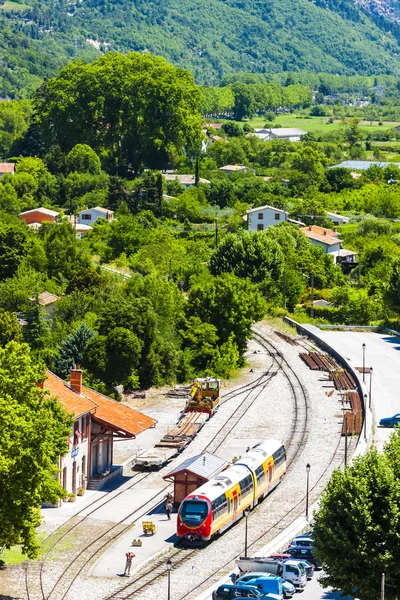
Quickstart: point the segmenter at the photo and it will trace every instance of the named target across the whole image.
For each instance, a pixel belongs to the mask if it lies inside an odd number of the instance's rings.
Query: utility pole
[[[311,296],[311,318],[314,318],[314,279],[314,274],[312,271],[311,276],[311,285],[312,289]]]
[[[283,308],[286,309],[286,271],[284,271],[283,276]]]
[[[382,572],[381,579],[381,593],[380,600],[385,600],[385,574],[386,573]]]
[[[348,455],[348,418],[346,415],[345,420],[345,451],[344,464],[345,468],[347,467]]]

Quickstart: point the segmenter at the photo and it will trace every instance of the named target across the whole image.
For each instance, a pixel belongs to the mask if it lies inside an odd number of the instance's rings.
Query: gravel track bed
[[[299,358],[300,346],[292,346],[277,336],[269,329],[259,325],[257,330],[271,336],[271,341],[284,355],[287,361],[293,368],[308,391],[308,409],[309,429],[306,443],[296,454],[287,475],[282,482],[251,514],[248,521],[248,538],[251,545],[264,530],[266,534],[250,550],[256,550],[275,537],[278,532],[276,527],[268,532],[293,506],[302,501],[301,505],[277,527],[283,528],[305,510],[305,493],[306,477],[305,464],[311,463],[310,481],[310,503],[316,500],[326,484],[333,469],[342,463],[344,441],[340,440],[340,450],[331,465],[327,467],[335,454],[340,437],[341,419],[340,396],[335,392],[330,398],[325,395],[326,377],[324,373],[311,371]],[[234,558],[243,551],[244,535],[244,524],[242,520],[195,555],[183,565],[172,572],[172,599],[193,598],[200,593],[202,582],[228,561],[232,561],[215,575],[215,581],[235,567]],[[293,401],[292,393],[284,375],[280,371],[270,382],[259,398],[244,415],[234,433],[236,438],[255,438],[276,437],[288,443],[292,429]],[[166,590],[166,578],[160,578],[152,585],[133,597],[144,600],[164,597]],[[104,596],[118,589],[119,585],[112,584],[109,580],[96,581]],[[190,447],[194,456],[204,448],[203,432]],[[78,587],[81,593],[90,590],[82,579],[75,587],[75,593],[68,596],[73,600],[78,599]],[[219,417],[229,418],[221,405]],[[207,434],[213,429],[218,429],[215,422],[211,424]],[[212,579],[205,584],[205,588],[212,584]],[[320,476],[322,481],[315,485]],[[260,354],[267,355],[263,349]],[[196,587],[196,592],[190,592]]]
[[[314,490],[313,484],[321,475],[334,454],[340,434],[341,415],[340,396],[336,393],[329,399],[325,394],[326,390],[320,380],[326,378],[325,374],[311,371],[299,358],[300,346],[292,346],[274,334],[272,328],[258,324],[257,330],[267,335],[293,368],[307,389],[309,398],[309,429],[306,445],[298,452],[292,465],[280,486],[251,513],[248,522],[249,544],[272,526],[295,504],[305,495],[305,464],[311,463],[310,484],[310,502],[316,499],[329,477],[332,470],[343,458],[342,452]],[[242,417],[228,437],[261,439],[271,437],[281,439],[288,443],[292,431],[294,415],[293,396],[283,372],[278,372],[269,382]],[[240,522],[195,555],[194,570],[190,560],[172,572],[172,599],[194,598],[190,591],[218,568],[241,552],[244,538],[244,522]],[[210,450],[215,451],[219,438],[209,445],[224,422],[229,428],[231,416],[249,392],[245,392],[221,405],[217,413],[205,426],[189,447],[162,470],[151,474],[144,482],[145,487],[159,487],[162,476],[186,459],[200,453],[210,445]],[[84,569],[81,575],[68,594],[67,600],[103,598],[121,586],[121,581],[84,576],[97,556]],[[248,381],[255,379],[271,367],[272,360],[266,351],[252,339],[247,355],[254,371],[246,376]],[[49,564],[45,572],[45,589],[52,586],[67,562],[71,560],[70,550],[64,561],[59,556]],[[166,578],[161,578],[134,597],[141,599],[162,597],[166,590]],[[277,534],[276,529],[257,543],[260,547]],[[92,526],[89,519],[83,527],[86,544],[90,538],[86,536],[86,527],[90,530]],[[224,390],[225,394],[248,382],[243,381]],[[216,576],[216,580],[233,567],[232,563]],[[78,554],[78,547],[73,544],[73,555]],[[98,528],[104,522],[95,521]],[[294,514],[289,518],[288,523],[295,518]],[[271,371],[277,371],[275,365]]]

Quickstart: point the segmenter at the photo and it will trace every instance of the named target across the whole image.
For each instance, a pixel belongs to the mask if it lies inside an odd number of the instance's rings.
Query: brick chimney
[[[78,368],[74,368],[70,370],[70,384],[71,388],[75,390],[77,393],[81,394],[82,392],[82,370],[81,370],[79,365],[78,364]]]
[[[324,234],[326,237],[327,233],[327,230],[324,230]]]
[[[39,388],[43,390],[44,388],[44,380],[40,382],[36,382],[35,386],[36,385]]]

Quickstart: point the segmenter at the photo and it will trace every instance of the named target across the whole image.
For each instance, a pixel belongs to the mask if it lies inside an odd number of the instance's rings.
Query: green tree
[[[90,173],[94,175],[99,174],[101,169],[101,163],[99,158],[92,148],[86,144],[76,144],[67,155],[65,161],[68,172]]]
[[[67,378],[71,368],[85,364],[85,351],[89,341],[95,334],[87,324],[83,323],[73,332],[69,335],[58,348],[58,356],[54,362],[54,368],[56,373],[63,379]]]
[[[359,124],[359,119],[355,118],[350,119],[346,126],[345,133],[350,147],[354,146],[362,140],[365,136],[364,132],[360,129]]]
[[[0,545],[8,548],[16,544],[22,544],[23,551],[32,559],[37,555],[38,547],[35,528],[40,524],[40,509],[42,501],[54,503],[64,494],[56,475],[60,456],[67,452],[67,438],[73,421],[62,409],[58,401],[45,393],[35,385],[45,377],[43,368],[34,362],[28,346],[11,342],[4,348],[0,348],[0,423],[2,434],[0,441],[0,531]]]
[[[234,97],[234,102],[233,111],[237,120],[241,121],[247,117],[251,118],[256,108],[255,98],[251,86],[238,82],[232,85],[232,90]]]
[[[214,278],[210,278],[206,283],[194,285],[189,294],[187,309],[188,316],[197,316],[202,321],[216,326],[218,338],[222,344],[228,341],[233,333],[233,340],[236,344],[241,358],[247,346],[247,340],[251,335],[251,327],[253,323],[263,317],[265,310],[265,303],[257,288],[248,279],[241,279],[230,273],[227,273]]]
[[[263,232],[243,232],[239,234],[228,234],[222,241],[211,257],[210,262],[210,270],[213,275],[218,275],[228,272],[232,272],[239,277],[247,277],[254,283],[263,283],[266,289],[272,287],[281,277],[283,269],[284,256],[278,243],[270,238],[265,236]]]
[[[0,281],[14,275],[18,268],[24,257],[29,252],[30,242],[28,232],[21,224],[15,225],[0,223]]]
[[[0,346],[3,347],[8,343],[12,341],[18,342],[22,342],[22,329],[18,322],[16,315],[14,313],[6,311],[0,308]]]
[[[344,471],[336,470],[322,495],[313,530],[315,552],[324,565],[325,576],[321,580],[325,586],[330,585],[339,590],[345,595],[355,595],[366,600],[376,600],[380,594],[381,573],[385,571],[394,582],[400,578],[400,548],[398,542],[400,527],[400,481],[392,469],[393,457],[381,454],[374,448],[366,456],[358,458],[353,464]],[[385,596],[390,600],[394,600],[398,597],[397,586],[387,586]],[[399,465],[400,457],[397,444],[396,461]]]
[[[201,140],[201,121],[198,107],[200,100],[200,89],[194,85],[192,74],[174,67],[164,59],[150,54],[130,53],[125,55],[109,52],[96,61],[88,64],[76,61],[63,68],[57,77],[45,82],[38,91],[35,98],[36,115],[44,144],[48,149],[57,144],[65,151],[69,151],[77,144],[87,144],[102,155],[103,164],[113,173],[124,174],[131,169],[136,173],[143,170],[144,166],[152,168],[165,168],[172,159],[199,148]]]

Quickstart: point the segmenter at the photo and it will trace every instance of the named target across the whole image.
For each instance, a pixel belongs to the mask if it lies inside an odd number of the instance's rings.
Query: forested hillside
[[[55,75],[61,66],[77,56],[86,61],[93,60],[99,52],[112,49],[124,52],[130,50],[147,51],[164,56],[174,64],[190,69],[198,83],[214,84],[225,74],[243,71],[265,73],[303,70],[344,74],[399,73],[399,39],[398,24],[365,12],[366,8],[359,8],[350,0],[319,0],[315,3],[304,0],[271,0],[267,3],[255,0],[201,0],[195,3],[183,0],[85,0],[81,2],[22,0],[18,3],[5,1],[0,7],[0,95],[4,97],[28,96],[42,77]]]

